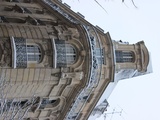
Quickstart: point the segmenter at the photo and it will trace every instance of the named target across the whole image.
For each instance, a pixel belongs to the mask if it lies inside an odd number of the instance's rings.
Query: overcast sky
[[[108,109],[108,113],[111,112],[115,108],[118,112],[122,108],[124,111],[121,116],[118,114],[114,114],[111,119],[111,115],[108,115],[106,120],[156,120],[160,120],[160,113],[159,115],[160,107],[160,81],[159,76],[160,72],[159,70],[160,54],[159,56],[160,48],[160,12],[160,0],[133,0],[138,8],[135,8],[130,0],[125,0],[125,4],[121,3],[121,0],[96,0],[106,9],[107,13],[93,0],[62,0],[70,5],[72,10],[82,13],[88,21],[94,25],[97,25],[104,29],[107,33],[109,30],[112,39],[116,40],[120,40],[127,41],[130,43],[135,43],[139,41],[144,40],[146,45],[148,49],[151,53],[152,64],[153,68],[153,73],[151,74],[138,77],[121,81],[118,84],[108,99],[110,106]],[[101,117],[96,120],[104,120],[104,116]]]

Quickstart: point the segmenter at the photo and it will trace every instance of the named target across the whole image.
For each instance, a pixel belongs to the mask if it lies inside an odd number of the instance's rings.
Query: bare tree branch
[[[12,86],[9,82],[5,82],[7,81],[1,74],[0,79],[0,119],[7,120],[16,120],[14,119],[22,120],[26,117],[29,110],[33,110],[32,109],[35,105],[36,104],[40,104],[36,102],[38,101],[39,102],[37,99],[38,98],[39,100],[39,97],[36,97],[35,94],[29,99],[24,101],[21,97],[17,98],[8,99],[7,97],[8,93],[9,95],[12,88]]]
[[[135,5],[134,1],[135,0],[131,0],[133,4],[136,8],[139,8]]]
[[[105,11],[108,15],[108,13],[104,7],[96,0],[93,0]]]
[[[131,0],[131,1],[135,8],[138,8],[134,2],[134,0]],[[126,1],[122,0],[123,3]]]

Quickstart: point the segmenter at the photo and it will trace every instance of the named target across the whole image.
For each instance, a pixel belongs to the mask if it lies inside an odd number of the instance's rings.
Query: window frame
[[[134,63],[135,61],[135,56],[133,51],[123,51],[117,50],[115,51],[116,63]]]
[[[15,37],[11,36],[10,38],[12,53],[12,67],[15,68],[26,68],[32,64],[33,62],[33,64],[37,64],[41,63],[44,57],[44,52],[42,46],[40,44],[36,43],[29,42],[28,39],[27,39],[20,37]],[[37,46],[39,53],[37,54],[41,56],[37,58],[39,59],[37,60],[29,61],[28,58],[27,45],[30,46]],[[30,54],[32,54],[31,52]]]
[[[66,64],[70,64],[68,65],[73,64],[74,64],[76,60],[77,55],[76,52],[77,54],[75,47],[73,45],[69,44],[65,44],[66,54]],[[71,50],[71,48],[72,48],[72,49]]]
[[[40,45],[33,43],[35,44],[31,44],[27,43],[26,45],[27,53],[27,63],[40,63],[42,60],[42,50]],[[34,48],[38,48],[38,51],[34,52],[36,51],[33,51],[33,48],[31,49],[27,49],[30,47],[31,48],[31,46],[34,47]],[[41,56],[37,58],[40,58],[38,60],[34,58],[32,58],[36,56],[34,55],[39,56]],[[29,54],[31,59],[35,59],[36,60],[29,60]],[[28,48],[28,46],[29,46],[29,47]],[[29,51],[29,52],[28,53],[28,51]],[[31,57],[31,56],[32,56],[33,57]]]
[[[65,67],[75,64],[77,60],[77,50],[75,46],[70,43],[61,43],[57,42],[56,44],[55,42],[56,52],[56,56],[58,56],[54,59],[56,59],[56,63],[58,67]]]
[[[95,48],[95,54],[98,61],[98,63],[99,65],[104,64],[105,64],[104,59],[104,49],[102,48]]]

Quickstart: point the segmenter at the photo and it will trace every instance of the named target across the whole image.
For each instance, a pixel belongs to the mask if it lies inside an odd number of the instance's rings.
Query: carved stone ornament
[[[8,67],[6,66],[11,67],[11,60],[12,56],[11,51],[10,41],[7,39],[8,40],[4,40],[0,41],[0,66],[3,67]]]
[[[79,80],[81,80],[82,79],[84,75],[83,72],[74,72],[72,73],[61,73],[61,78],[73,78]]]

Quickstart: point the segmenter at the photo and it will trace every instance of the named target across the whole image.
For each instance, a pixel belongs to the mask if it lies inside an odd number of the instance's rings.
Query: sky
[[[147,47],[151,54],[152,65],[153,69],[153,73],[146,75],[120,81],[119,82],[113,91],[108,100],[110,107],[108,107],[107,115],[106,120],[160,120],[160,114],[159,116],[160,106],[160,93],[159,95],[160,87],[159,70],[160,54],[159,56],[160,48],[160,13],[159,15],[160,7],[160,0],[133,0],[137,8],[132,4],[131,0],[125,0],[125,3],[122,3],[121,0],[96,0],[106,9],[104,10],[93,0],[62,0],[66,3],[71,6],[71,9],[76,12],[79,12],[84,15],[86,20],[87,20],[94,25],[97,25],[102,28],[105,32],[109,31],[112,39],[116,40],[120,40],[127,41],[130,43],[135,43],[139,41],[144,40]],[[114,108],[116,111],[120,111],[123,109],[121,116],[118,114],[110,115],[109,113],[113,111]],[[95,120],[104,120],[104,116],[103,116]]]

